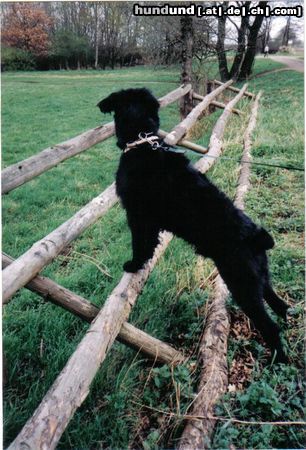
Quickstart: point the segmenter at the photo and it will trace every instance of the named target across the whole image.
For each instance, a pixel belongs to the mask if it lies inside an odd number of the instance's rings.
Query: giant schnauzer
[[[161,230],[167,230],[191,244],[197,253],[213,259],[219,272],[235,300],[257,328],[279,362],[286,362],[287,358],[283,350],[279,335],[279,328],[266,312],[263,301],[264,298],[276,314],[285,319],[288,306],[277,296],[270,284],[266,251],[274,246],[274,240],[265,229],[257,225],[247,216],[233,205],[232,201],[202,174],[194,168],[186,157],[156,138],[159,127],[159,102],[146,88],[124,90],[113,93],[97,105],[104,114],[114,111],[115,127],[118,147],[123,150],[116,178],[116,190],[126,211],[128,223],[132,234],[133,259],[124,264],[124,271],[135,272],[142,268],[145,262],[153,256],[154,250],[158,243],[158,235]]]

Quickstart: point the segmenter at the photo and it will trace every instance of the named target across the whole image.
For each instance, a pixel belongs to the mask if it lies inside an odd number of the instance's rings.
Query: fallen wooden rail
[[[214,100],[210,104],[220,109],[225,109],[226,105],[227,104]],[[201,101],[203,101],[204,97],[204,96],[198,94],[193,92],[192,96],[193,96],[194,99]],[[242,111],[235,108],[233,108],[232,111],[232,113],[239,115],[242,114]]]
[[[9,450],[20,450],[24,447],[37,450],[44,449],[50,450],[54,449],[76,409],[80,406],[87,396],[91,382],[112,345],[122,326],[127,320],[130,312],[150,273],[158,260],[169,244],[173,236],[168,231],[159,234],[159,244],[155,251],[153,258],[146,264],[144,268],[135,274],[124,274],[120,282],[108,298],[82,340],[53,385],[47,393],[32,417],[25,425],[19,434],[9,447]],[[201,162],[206,157],[202,157],[194,166],[205,172],[214,162],[214,158],[206,168]]]
[[[247,91],[244,93],[244,97],[245,96],[252,98],[252,99],[255,98],[255,94]],[[227,87],[227,89],[237,93],[241,90],[240,89],[232,86],[231,86]],[[214,83],[220,86],[224,85],[225,84],[218,80],[214,80]]]
[[[229,332],[229,320],[226,308],[225,302],[228,295],[228,290],[219,274],[215,280],[214,293],[208,304],[208,308],[203,336],[201,340],[198,361],[201,368],[200,381],[197,395],[195,399],[192,403],[192,411],[188,414],[192,417],[202,417],[202,419],[193,419],[189,420],[185,428],[180,441],[179,450],[206,449],[211,448],[210,440],[216,421],[214,414],[214,408],[221,395],[226,392],[228,382],[227,359],[227,340]],[[250,150],[251,146],[250,137],[256,123],[256,118],[259,99],[262,93],[258,93],[252,108],[249,124],[244,135],[244,148],[241,168],[235,202],[236,206],[242,209],[244,208],[244,197],[249,186],[249,172]]]
[[[90,323],[99,314],[99,308],[86,299],[59,285],[53,281],[45,277],[38,275],[29,282],[25,287],[45,299],[65,309],[84,320]],[[185,359],[181,352],[174,349],[174,348],[138,329],[125,321],[120,330],[117,339],[121,342],[135,349],[140,351],[157,362],[164,364],[169,364],[174,365],[183,363]],[[5,254],[2,254],[2,266],[7,267],[13,262],[12,258]]]
[[[31,248],[18,258],[8,267],[2,271],[2,275],[3,303],[6,303],[15,292],[22,287],[29,281],[45,266],[51,262],[60,252],[67,245],[78,236],[87,228],[105,214],[118,200],[115,190],[115,182],[98,196],[92,200],[71,218],[49,234],[44,238],[34,244]]]
[[[224,133],[225,127],[232,113],[232,110],[236,104],[242,97],[247,88],[247,84],[245,84],[236,96],[229,102],[213,128],[208,148],[208,154],[215,158],[217,158],[221,155],[222,151],[222,137]],[[206,167],[210,167],[212,162],[212,158],[209,159],[204,157],[200,161],[200,170],[206,170]]]
[[[229,86],[233,83],[233,80],[229,80],[229,81],[218,88],[214,90],[209,94],[205,96],[203,100],[189,113],[185,119],[181,122],[167,135],[165,139],[164,139],[166,143],[170,145],[174,145],[181,140],[192,127],[196,122],[203,112],[216,97]]]
[[[244,134],[244,148],[241,165],[240,174],[236,195],[235,203],[238,208],[244,209],[244,200],[245,194],[248,190],[250,186],[250,164],[251,160],[252,134],[256,126],[256,123],[258,111],[259,101],[262,95],[262,90],[257,95],[253,104],[248,125]]]
[[[114,134],[114,123],[111,122],[87,131],[71,139],[57,145],[50,147],[35,155],[8,167],[2,171],[2,194],[5,194],[41,174],[52,168],[71,157],[75,156],[110,137]],[[190,91],[192,85],[188,85],[179,87],[159,99],[162,108],[172,103]]]

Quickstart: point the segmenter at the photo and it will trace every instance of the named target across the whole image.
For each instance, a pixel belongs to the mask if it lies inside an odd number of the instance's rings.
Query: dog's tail
[[[263,228],[259,228],[256,234],[252,236],[251,240],[250,242],[254,250],[259,251],[266,250],[270,249],[274,247],[274,241],[271,235]]]

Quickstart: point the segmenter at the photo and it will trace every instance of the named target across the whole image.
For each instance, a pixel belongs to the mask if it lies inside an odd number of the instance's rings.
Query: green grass
[[[301,420],[301,378],[303,282],[303,173],[253,165],[252,170],[252,188],[247,197],[247,212],[256,222],[264,224],[273,234],[277,246],[270,253],[272,278],[277,290],[291,305],[291,317],[287,330],[281,323],[292,363],[289,367],[269,365],[261,341],[229,340],[229,363],[246,350],[251,350],[256,360],[251,383],[241,392],[227,394],[218,407],[219,415],[257,421]],[[173,448],[182,428],[182,421],[157,412],[153,408],[184,414],[196,390],[197,372],[191,375],[183,365],[171,374],[166,366],[152,368],[153,363],[121,344],[116,342],[95,378],[88,396],[71,421],[59,444],[58,449],[125,448],[132,443],[134,448]],[[102,116],[95,106],[100,99],[116,89],[146,85],[158,96],[162,96],[179,85],[179,68],[140,68],[111,71],[5,73],[2,77],[2,150],[4,167],[110,120],[110,116]],[[89,325],[24,289],[19,291],[4,311],[4,347],[8,368],[8,380],[4,396],[4,417],[5,445],[11,441],[31,415],[82,338]],[[34,243],[66,220],[113,181],[120,154],[113,138],[71,159],[13,191],[3,198],[3,250],[14,257],[19,256]],[[190,354],[195,351],[203,324],[203,312],[211,287],[204,291],[200,289],[201,282],[208,276],[213,267],[211,263],[197,258],[190,247],[176,238],[151,275],[131,315],[130,322],[151,334],[166,341]],[[121,206],[117,205],[72,243],[69,256],[60,256],[42,273],[100,306],[122,276],[122,263],[130,257],[130,235]],[[264,89],[253,146],[254,159],[303,166],[303,75],[292,71],[270,74],[250,81],[249,90],[254,92]],[[213,448],[226,448],[231,443],[240,448],[303,448],[300,426],[280,427],[264,425],[237,425],[222,422],[218,425],[213,442]],[[221,158],[209,172],[210,178],[233,198],[240,164]],[[240,157],[243,128],[247,118],[246,113],[242,119],[232,117],[225,141],[225,156]],[[193,140],[207,146],[212,126],[221,112],[203,118],[194,131]],[[176,104],[161,110],[161,128],[169,130],[180,120]],[[281,67],[276,63],[259,58],[254,73]],[[106,276],[88,259],[88,255],[112,276]],[[248,110],[248,99],[238,105],[244,112]],[[140,408],[138,402],[153,409]]]

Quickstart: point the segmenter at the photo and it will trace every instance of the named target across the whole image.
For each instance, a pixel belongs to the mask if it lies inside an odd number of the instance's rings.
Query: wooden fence
[[[87,332],[35,412],[8,449],[54,449],[77,408],[79,407],[88,395],[91,383],[105,357],[116,339],[163,363],[176,364],[184,362],[185,358],[181,352],[136,328],[127,322],[130,313],[153,268],[171,241],[172,233],[162,231],[153,258],[136,274],[124,273],[119,283],[109,296],[100,310],[86,299],[81,297],[38,273],[55,258],[73,240],[105,214],[118,201],[114,183],[92,200],[66,222],[37,242],[27,251],[15,260],[3,253],[3,303],[7,303],[18,290],[25,287],[87,321],[92,323]],[[163,108],[191,92],[194,100],[199,102],[185,119],[170,132],[158,131],[165,141],[172,145],[178,144],[204,154],[194,166],[204,174],[213,165],[222,152],[222,141],[226,125],[231,113],[242,114],[234,107],[243,96],[254,98],[247,90],[247,84],[241,89],[233,88],[231,80],[226,83],[215,82],[216,88],[204,97],[192,92],[191,85],[181,86],[158,100]],[[86,150],[110,137],[114,134],[114,123],[95,128],[58,145],[45,149],[40,153],[2,170],[2,192],[7,193],[54,167],[61,162]],[[224,110],[213,129],[208,148],[204,148],[185,139],[186,135],[202,114],[211,104]],[[225,104],[217,101],[217,97],[226,89],[230,89],[237,94],[229,103]],[[197,448],[195,443],[188,441],[189,448]],[[222,310],[226,321],[226,313],[223,301]]]

